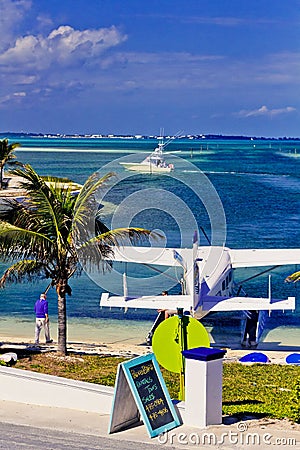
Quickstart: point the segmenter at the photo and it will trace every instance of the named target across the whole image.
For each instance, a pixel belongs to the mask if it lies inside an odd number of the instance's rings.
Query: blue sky
[[[300,0],[57,0],[0,0],[0,131],[66,133],[158,134],[162,126],[167,134],[174,134],[181,130],[186,134],[223,134],[267,136],[300,136]]]

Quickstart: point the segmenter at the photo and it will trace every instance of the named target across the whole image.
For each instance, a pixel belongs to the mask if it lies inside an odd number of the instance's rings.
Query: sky
[[[166,133],[244,135],[272,137],[300,137],[300,0],[62,0],[0,0],[0,132],[18,132],[84,134],[158,134],[163,127]]]

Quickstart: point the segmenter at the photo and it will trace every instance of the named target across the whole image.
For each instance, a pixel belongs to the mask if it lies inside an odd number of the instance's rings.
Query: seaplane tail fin
[[[300,264],[300,249],[228,249],[230,256],[233,269],[234,268],[252,267],[269,266],[277,266],[296,264]]]
[[[186,311],[190,311],[193,305],[193,300],[191,295],[171,295],[165,296],[161,295],[157,296],[126,297],[118,296],[111,296],[107,293],[103,293],[100,300],[100,306],[117,307],[131,308],[154,309],[156,310],[161,309],[177,310],[177,308],[182,308]]]
[[[205,311],[232,311],[255,310],[295,310],[295,297],[288,297],[288,299],[280,299],[253,297],[230,297],[212,296],[208,296],[203,299],[202,310]]]

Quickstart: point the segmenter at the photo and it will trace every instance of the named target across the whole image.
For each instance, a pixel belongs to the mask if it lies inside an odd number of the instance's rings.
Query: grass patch
[[[296,366],[269,364],[271,365],[262,364],[244,365],[239,363],[224,363],[223,368],[223,414],[241,416],[249,414],[280,419],[285,418],[293,418],[291,411],[291,404],[296,383],[300,381],[300,367]],[[54,352],[45,354],[33,355],[18,360],[14,367],[20,369],[31,370],[35,372],[44,373],[103,385],[114,386],[118,364],[126,360],[126,358],[94,355],[71,355],[64,358],[57,356]],[[169,391],[172,398],[177,398],[179,390],[179,375],[171,373],[162,368],[162,373]]]
[[[75,355],[64,357],[60,357],[53,353],[42,354],[34,355],[18,360],[14,367],[20,369],[31,370],[34,372],[42,373],[93,383],[114,386],[118,364],[124,361],[126,359],[119,357],[110,357],[90,355]]]
[[[296,380],[300,378],[300,366],[279,365],[273,364],[268,365],[264,364],[244,365],[237,363],[228,363],[224,364],[223,379],[223,412],[228,415],[244,413],[256,414],[279,419],[290,417],[291,399]]]

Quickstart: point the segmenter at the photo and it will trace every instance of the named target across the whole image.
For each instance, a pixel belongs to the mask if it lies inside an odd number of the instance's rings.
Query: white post
[[[198,347],[198,348],[187,350],[182,352],[185,357],[185,425],[196,427],[203,428],[209,425],[217,425],[222,423],[222,367],[223,357],[226,351],[212,348]]]

